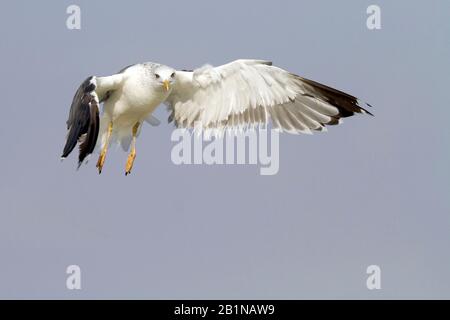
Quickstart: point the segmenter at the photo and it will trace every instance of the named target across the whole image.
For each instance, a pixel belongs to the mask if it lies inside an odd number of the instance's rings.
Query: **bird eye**
[[[174,71],[171,75],[171,78],[174,78],[175,77],[175,73]]]
[[[160,77],[160,75],[159,74],[155,74],[156,79],[159,79]]]

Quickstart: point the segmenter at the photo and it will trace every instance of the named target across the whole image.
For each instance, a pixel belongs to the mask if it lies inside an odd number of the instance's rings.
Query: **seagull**
[[[160,123],[152,114],[160,104],[165,104],[170,112],[168,123],[173,122],[177,128],[212,130],[219,134],[227,130],[249,130],[259,126],[267,126],[269,122],[275,130],[296,134],[301,133],[310,134],[314,131],[325,131],[327,125],[337,125],[346,117],[359,113],[373,115],[366,108],[370,105],[351,95],[297,75],[275,66],[271,62],[262,60],[241,59],[216,67],[206,65],[194,70],[177,70],[165,65],[149,62],[131,65],[110,76],[90,76],[80,85],[73,98],[67,122],[67,134],[62,159],[66,158],[78,143],[79,147],[78,168],[98,145],[100,153],[97,163],[98,173],[102,172],[109,146],[113,142],[119,143],[125,151],[129,151],[124,174],[131,173],[136,155],[136,140],[145,121],[154,127]],[[99,107],[103,102],[103,111],[100,116]]]

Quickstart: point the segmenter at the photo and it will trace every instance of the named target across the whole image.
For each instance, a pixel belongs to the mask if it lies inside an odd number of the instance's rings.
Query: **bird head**
[[[167,66],[158,66],[154,71],[155,78],[158,84],[165,92],[169,92],[170,91],[173,84],[175,82],[176,70]]]

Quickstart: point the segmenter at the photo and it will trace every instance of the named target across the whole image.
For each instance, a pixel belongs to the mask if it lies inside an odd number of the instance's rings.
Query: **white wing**
[[[272,65],[270,62],[258,60],[237,60],[218,67],[206,66],[192,71],[177,71],[176,80],[171,93],[165,102],[171,111],[169,122],[173,120],[178,127],[193,128],[200,125],[204,129],[212,128],[221,130],[230,128],[234,129],[239,128],[245,129],[256,125],[267,124],[270,118],[274,128],[292,133],[311,133],[311,130],[323,130],[326,125],[338,124],[340,118],[350,116],[356,113],[371,113],[361,107],[361,102],[355,97],[313,81],[305,79]]]

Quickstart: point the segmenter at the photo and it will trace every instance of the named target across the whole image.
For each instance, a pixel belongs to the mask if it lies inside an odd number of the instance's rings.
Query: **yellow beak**
[[[170,86],[169,85],[169,81],[168,80],[164,80],[163,83],[163,85],[166,91],[169,91]]]

